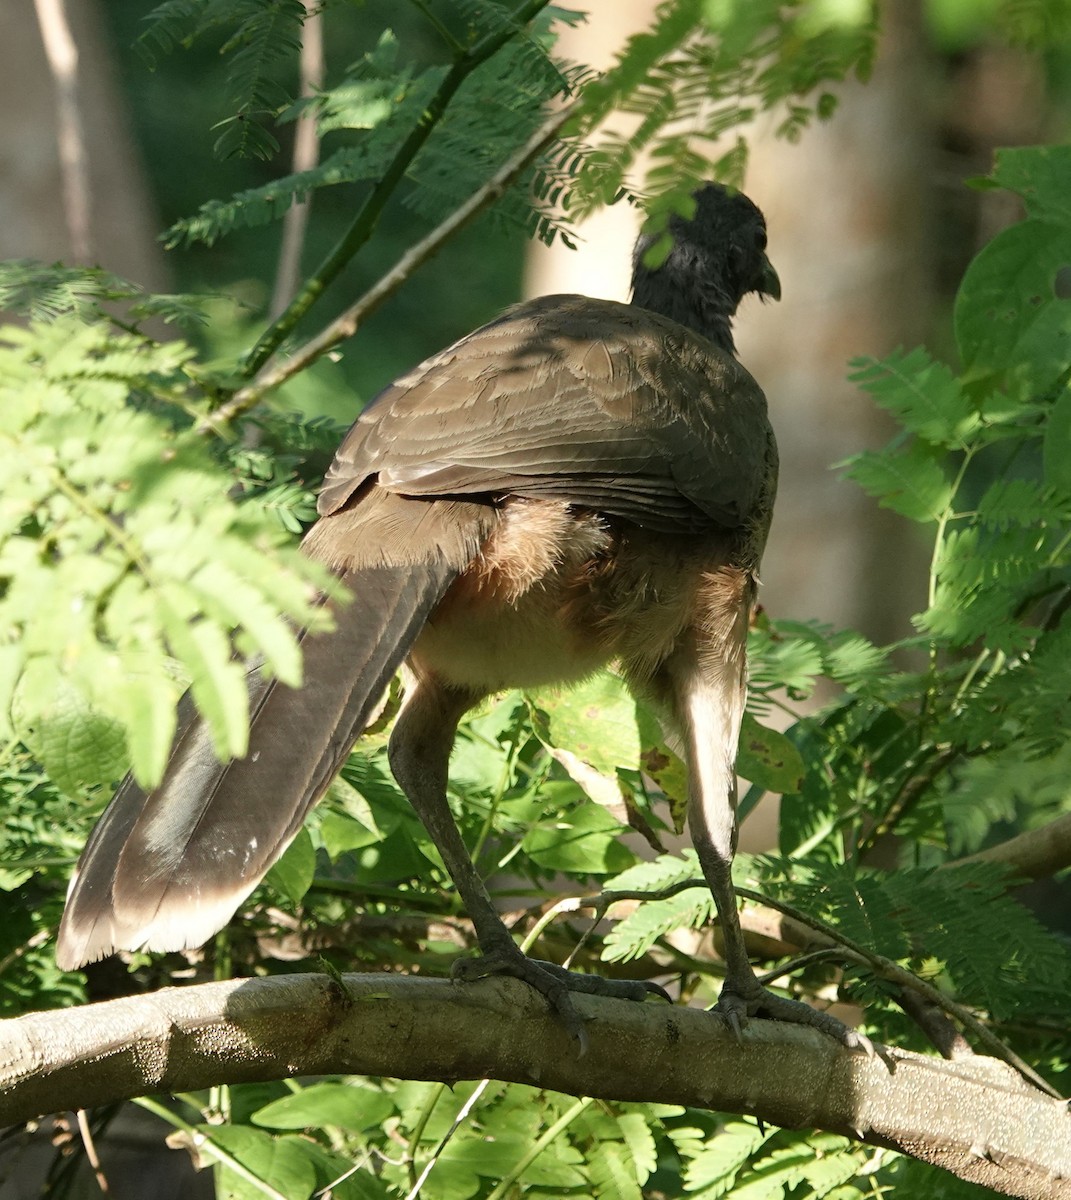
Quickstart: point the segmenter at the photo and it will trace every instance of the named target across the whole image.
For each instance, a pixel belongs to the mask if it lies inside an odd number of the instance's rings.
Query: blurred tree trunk
[[[839,478],[832,465],[862,449],[883,444],[893,427],[864,394],[846,380],[848,360],[859,355],[880,355],[927,339],[934,283],[928,201],[935,136],[931,73],[916,0],[886,0],[877,66],[868,84],[852,82],[840,88],[841,106],[834,118],[807,131],[796,146],[763,135],[755,138],[748,176],[749,188],[769,218],[771,257],[781,274],[784,296],[780,304],[746,308],[739,323],[738,352],[766,389],[783,453],[777,513],[764,565],[763,600],[775,615],[822,620],[859,629],[881,641],[906,635],[909,615],[926,603],[925,540],[902,518],[881,509],[853,483]]]
[[[574,253],[558,240],[550,247],[534,241],[529,243],[525,275],[526,297],[555,293],[577,293],[614,300],[628,300],[630,284],[631,249],[638,230],[639,214],[624,202],[599,212],[579,229],[580,249]],[[555,52],[561,57],[605,71],[631,34],[651,28],[658,0],[619,0],[612,4],[587,4],[587,20],[574,28],[563,28]],[[620,129],[621,116],[612,118]]]
[[[809,129],[796,146],[775,139],[767,128],[753,131],[747,191],[768,216],[772,259],[782,278],[784,301],[766,307],[747,300],[737,322],[739,355],[767,392],[781,448],[782,476],[776,517],[764,568],[763,604],[776,615],[854,626],[881,640],[905,634],[908,617],[925,599],[925,562],[908,523],[881,510],[853,484],[839,479],[831,466],[854,452],[883,443],[891,430],[869,399],[845,380],[849,357],[880,354],[926,337],[932,286],[926,199],[934,129],[927,97],[927,64],[915,0],[887,0],[879,61],[871,82],[842,87],[843,105],[833,120]],[[529,294],[572,290],[619,299],[627,298],[630,251],[636,215],[621,204],[584,225],[581,251],[533,246],[528,271]],[[656,4],[637,0],[629,5],[597,6],[587,24],[566,33],[558,47],[565,56],[604,66],[630,33],[648,24]]]
[[[81,257],[152,289],[166,289],[167,271],[156,239],[157,223],[125,113],[98,0],[66,0],[62,5],[0,4],[0,109],[9,115],[0,125],[0,257],[74,262]],[[59,39],[60,51],[73,49],[76,57],[67,59],[84,164],[86,227],[83,236],[72,236],[59,149],[59,90],[42,35],[42,21]]]

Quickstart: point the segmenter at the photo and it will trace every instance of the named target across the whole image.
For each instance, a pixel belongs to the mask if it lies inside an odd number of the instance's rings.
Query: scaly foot
[[[455,960],[451,972],[452,979],[462,983],[494,975],[506,975],[523,980],[542,995],[568,1032],[577,1041],[581,1057],[586,1052],[588,1041],[582,1021],[571,999],[571,993],[583,993],[641,1002],[649,995],[655,995],[672,1004],[672,999],[662,987],[649,981],[607,979],[600,976],[575,973],[556,964],[529,958],[512,941],[507,945],[498,945],[479,957]]]
[[[861,1050],[870,1058],[876,1053],[874,1045],[868,1037],[850,1028],[828,1013],[817,1010],[799,1001],[778,996],[764,988],[753,977],[743,986],[726,980],[718,1001],[713,1010],[721,1016],[732,1030],[739,1042],[743,1030],[751,1017],[770,1019],[817,1029],[850,1050]]]

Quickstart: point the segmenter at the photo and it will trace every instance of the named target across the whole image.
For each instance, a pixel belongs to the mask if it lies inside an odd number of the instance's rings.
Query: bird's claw
[[[827,1035],[847,1049],[864,1053],[867,1058],[873,1058],[877,1053],[874,1043],[865,1035],[847,1026],[831,1014],[817,1010],[799,1001],[779,996],[761,987],[749,988],[746,994],[724,987],[714,1011],[718,1013],[732,1032],[738,1043],[743,1041],[743,1031],[752,1017],[781,1021],[815,1029]]]
[[[582,1019],[573,1004],[567,982],[545,968],[550,965],[529,958],[515,947],[511,950],[494,950],[474,958],[456,959],[451,970],[451,977],[454,982],[465,983],[495,975],[505,975],[522,980],[542,995],[567,1032],[578,1044],[578,1057],[583,1057],[588,1047],[588,1040]]]
[[[456,982],[464,983],[494,975],[506,975],[523,980],[542,995],[570,1035],[577,1041],[581,1058],[586,1051],[588,1042],[583,1022],[572,1000],[572,993],[599,995],[639,1002],[653,995],[672,1003],[672,999],[662,987],[650,981],[609,979],[600,976],[579,974],[556,964],[529,958],[513,945],[512,948],[496,948],[477,957],[454,960],[450,977]]]

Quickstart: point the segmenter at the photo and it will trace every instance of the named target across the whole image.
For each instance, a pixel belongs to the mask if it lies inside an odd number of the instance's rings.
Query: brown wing
[[[327,476],[320,500],[321,515],[338,512],[369,478],[390,491],[414,497],[525,496],[564,499],[662,531],[736,528],[748,522],[766,490],[772,440],[762,390],[732,356],[673,322],[632,306],[574,296],[549,296],[518,306],[398,379],[372,402],[349,431]]]

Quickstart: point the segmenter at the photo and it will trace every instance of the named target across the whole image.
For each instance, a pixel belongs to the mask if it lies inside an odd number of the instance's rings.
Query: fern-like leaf
[[[851,380],[875,397],[879,404],[894,416],[904,429],[917,435],[932,445],[963,449],[966,440],[980,423],[980,418],[972,408],[958,380],[946,366],[933,360],[922,347],[906,352],[897,350],[881,360],[862,358],[853,361]]]
[[[189,677],[222,754],[239,753],[245,738],[243,670],[232,660],[235,649],[264,654],[269,669],[295,685],[301,674],[292,624],[320,620],[309,584],[322,578],[292,546],[277,521],[228,499],[232,476],[211,459],[205,444],[171,411],[186,387],[190,349],[177,342],[160,345],[67,318],[46,326],[6,329],[0,344],[0,471],[6,483],[0,509],[0,624],[5,668],[0,673],[0,711],[7,712],[16,697],[17,727],[44,736],[60,719],[69,694],[124,728],[136,773],[145,783],[157,780],[166,760],[183,672]],[[67,779],[82,770],[71,758]]]

